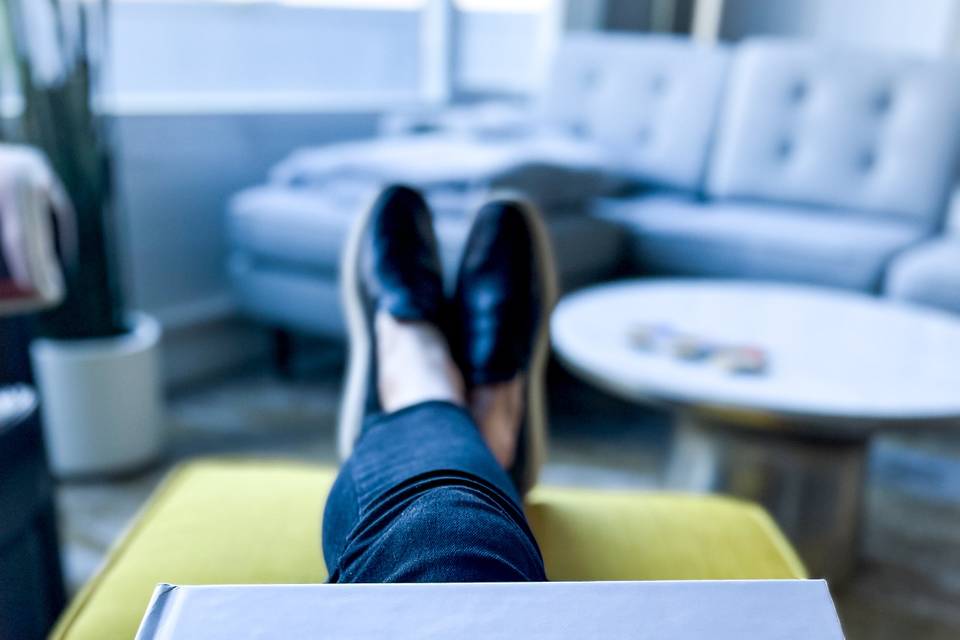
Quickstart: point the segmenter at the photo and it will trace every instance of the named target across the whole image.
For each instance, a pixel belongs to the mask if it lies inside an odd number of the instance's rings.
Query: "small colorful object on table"
[[[629,328],[628,339],[633,348],[646,352],[667,354],[676,359],[689,362],[708,361],[729,373],[754,375],[762,373],[768,368],[768,358],[765,350],[759,347],[750,345],[723,345],[705,339],[695,334],[680,332],[668,324],[658,323],[639,323]]]
[[[639,350],[655,352],[669,352],[672,348],[672,344],[676,336],[676,332],[671,326],[660,323],[641,323],[632,327],[628,336],[631,346]]]
[[[767,368],[767,360],[766,353],[763,349],[753,346],[737,346],[722,349],[717,352],[713,359],[714,363],[729,373],[738,374],[755,375],[763,373]]]
[[[688,334],[677,335],[672,344],[672,355],[677,359],[689,361],[699,361],[711,357],[717,350],[716,346],[708,342],[697,336]]]

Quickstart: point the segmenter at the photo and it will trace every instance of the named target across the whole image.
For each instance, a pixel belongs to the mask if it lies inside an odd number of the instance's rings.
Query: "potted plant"
[[[105,117],[95,110],[105,48],[108,2],[84,2],[76,0],[2,0],[23,108],[19,132],[24,142],[43,150],[72,200],[76,230],[75,259],[63,261],[67,294],[63,304],[38,316],[38,339],[31,345],[31,358],[43,405],[44,425],[52,469],[59,475],[83,475],[119,472],[146,464],[160,452],[163,443],[158,350],[160,335],[159,323],[145,314],[124,312],[116,253],[110,141]]]

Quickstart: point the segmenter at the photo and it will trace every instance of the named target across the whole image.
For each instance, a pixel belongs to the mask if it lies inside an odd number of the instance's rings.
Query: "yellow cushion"
[[[50,637],[71,640],[133,637],[156,583],[162,582],[185,584],[295,583],[321,582],[327,577],[320,547],[320,518],[326,494],[334,478],[335,470],[288,462],[219,460],[190,463],[175,470],[158,490],[96,576],[78,593]],[[803,566],[772,520],[760,508],[731,499],[648,493],[539,488],[528,497],[528,513],[545,558],[548,576],[553,580],[805,578]]]

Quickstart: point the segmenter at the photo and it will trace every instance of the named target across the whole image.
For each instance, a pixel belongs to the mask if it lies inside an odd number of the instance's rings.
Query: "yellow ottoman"
[[[50,637],[67,640],[132,639],[156,583],[201,584],[290,583],[322,582],[327,575],[320,548],[320,516],[335,470],[288,462],[214,461],[190,463],[173,471],[120,542],[114,547],[101,571],[77,594]],[[760,507],[726,498],[648,493],[542,488],[529,495],[526,510],[545,557],[548,577],[553,580],[748,579],[806,577],[803,566],[774,523]]]

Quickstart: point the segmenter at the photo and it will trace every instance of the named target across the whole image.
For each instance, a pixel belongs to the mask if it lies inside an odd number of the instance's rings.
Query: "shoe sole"
[[[534,256],[541,279],[539,284],[544,294],[541,312],[536,331],[536,337],[527,374],[526,421],[527,428],[522,432],[525,442],[526,459],[519,488],[524,494],[536,484],[540,471],[546,460],[548,447],[548,421],[546,401],[546,370],[550,348],[550,318],[558,297],[558,277],[551,239],[543,218],[537,206],[521,194],[505,191],[493,192],[486,203],[507,201],[516,204],[522,212],[532,235]]]
[[[345,387],[342,395],[338,418],[337,435],[337,449],[340,460],[345,461],[351,454],[362,427],[369,389],[370,369],[373,347],[364,305],[359,262],[363,237],[369,225],[380,190],[375,191],[364,200],[365,205],[357,214],[348,234],[340,264],[340,288],[341,300],[348,336],[348,358]]]

